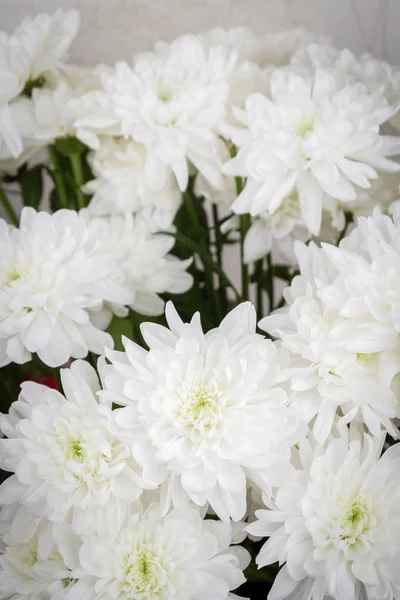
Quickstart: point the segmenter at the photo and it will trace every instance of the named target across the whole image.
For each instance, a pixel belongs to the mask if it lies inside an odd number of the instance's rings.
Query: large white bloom
[[[167,303],[166,316],[170,329],[151,323],[142,324],[141,330],[149,351],[125,339],[125,353],[113,352],[106,355],[113,365],[104,367],[103,379],[107,398],[126,407],[113,412],[116,430],[132,448],[133,455],[143,465],[145,480],[152,484],[164,483],[167,501],[179,506],[188,497],[199,506],[208,502],[221,519],[241,520],[246,510],[246,480],[252,481],[268,495],[290,475],[290,446],[297,440],[298,431],[297,422],[287,405],[286,393],[276,385],[280,375],[277,356],[274,344],[255,333],[256,319],[255,308],[249,303],[243,303],[230,312],[218,328],[204,334],[198,312],[188,324],[182,322],[172,305]]]
[[[9,104],[26,90],[28,95],[32,88],[43,84],[48,73],[59,66],[77,32],[79,24],[79,14],[74,10],[65,11],[59,10],[51,16],[47,14],[41,14],[32,19],[27,19],[9,36],[4,33],[0,33],[0,60],[1,80],[0,105],[0,148],[4,144],[12,157],[16,158],[23,151],[23,145],[18,130],[18,120],[14,119]]]
[[[315,436],[321,443],[325,440],[337,415],[347,423],[355,419],[364,422],[374,435],[379,435],[382,427],[397,438],[398,431],[394,424],[400,413],[398,397],[400,362],[400,283],[399,215],[395,215],[393,220],[376,209],[372,218],[359,218],[357,227],[338,247],[325,244],[322,248],[298,246],[296,251],[302,275],[295,278],[284,294],[289,306],[259,322],[261,327],[281,339],[281,344],[291,352],[291,368],[288,372],[292,406],[297,413],[312,424]]]
[[[181,201],[181,193],[172,174],[168,175],[161,188],[156,187],[146,168],[147,156],[146,147],[130,139],[116,138],[109,136],[101,138],[100,148],[90,153],[89,160],[95,178],[86,184],[86,191],[93,194],[88,210],[94,215],[104,215],[116,213],[135,212],[140,208],[153,206],[161,210],[174,214]]]
[[[3,507],[1,516],[2,550],[0,554],[0,596],[17,600],[39,600],[43,598],[47,600],[63,600],[73,584],[72,575],[72,569],[77,567],[80,540],[73,535],[69,527],[61,527],[57,534],[57,540],[54,534],[54,528],[51,522],[31,514],[25,507],[16,505],[8,507]]]
[[[79,582],[69,591],[68,600],[102,600],[107,598],[111,600],[146,599],[169,600],[225,600],[237,598],[231,591],[245,582],[242,570],[247,566],[250,557],[244,548],[230,548],[232,534],[231,525],[211,520],[203,520],[196,509],[179,512],[175,510],[162,517],[158,507],[153,505],[143,513],[138,512],[130,516],[115,533],[112,537],[85,541],[79,553],[80,568],[75,569],[75,575],[79,577]]]
[[[32,382],[23,383],[19,399],[11,406],[9,414],[1,417],[1,428],[7,439],[0,440],[0,465],[7,471],[16,472],[0,488],[1,504],[11,504],[19,501],[56,522],[69,517],[79,531],[82,518],[93,523],[95,529],[97,518],[96,509],[105,509],[124,514],[125,507],[139,497],[144,487],[140,469],[132,459],[130,449],[110,429],[112,414],[111,405],[106,402],[99,403],[96,395],[100,388],[95,370],[86,361],[74,361],[70,370],[61,370],[61,376],[65,396],[45,386]]]
[[[319,69],[312,78],[304,78],[283,70],[277,70],[270,79],[271,99],[259,94],[250,95],[246,104],[246,111],[236,111],[236,115],[248,128],[231,128],[232,141],[239,147],[238,155],[223,168],[227,174],[247,177],[247,183],[243,191],[232,206],[233,212],[257,215],[266,210],[272,214],[293,190],[297,191],[304,221],[312,234],[319,234],[323,205],[324,193],[345,203],[355,199],[357,187],[368,188],[371,180],[378,177],[378,171],[398,172],[400,166],[386,157],[397,153],[400,148],[400,138],[379,135],[379,127],[395,112],[381,94],[369,94],[367,88],[362,84],[339,86],[333,74]]]
[[[41,360],[50,366],[62,366],[70,357],[83,358],[90,351],[102,355],[105,346],[112,346],[112,337],[92,325],[89,311],[101,311],[103,301],[113,302],[123,305],[132,302],[133,293],[124,288],[119,263],[123,250],[106,253],[99,248],[99,242],[93,234],[97,226],[71,210],[61,210],[52,215],[25,207],[22,212],[19,230],[0,222],[0,366],[12,361],[20,363],[27,362],[35,351]]]
[[[180,294],[186,292],[193,284],[193,276],[186,271],[193,259],[181,260],[170,253],[175,243],[174,236],[162,232],[174,233],[174,228],[171,224],[171,214],[150,210],[146,210],[134,215],[127,213],[123,215],[112,215],[109,219],[95,218],[88,221],[92,228],[92,236],[98,240],[98,250],[107,255],[115,256],[120,252],[121,258],[119,265],[119,279],[124,288],[129,292],[131,299],[127,302],[117,298],[108,305],[116,314],[125,315],[123,307],[124,303],[137,312],[144,315],[153,316],[162,314],[164,309],[164,302],[160,295],[167,292],[171,294]],[[101,320],[106,316],[104,310],[100,314]]]
[[[248,526],[248,531],[254,535],[270,537],[261,550],[257,560],[259,567],[277,562],[286,563],[278,575],[269,596],[269,600],[297,599],[322,600],[391,600],[400,598],[399,547],[400,523],[400,445],[393,446],[379,459],[381,444],[366,435],[364,441],[341,439],[332,440],[325,450],[318,446],[314,449],[307,441],[299,444],[297,473],[290,484],[280,489],[269,509],[255,512],[259,521]]]
[[[229,89],[229,77],[235,65],[236,54],[218,46],[207,50],[194,35],[176,39],[171,45],[161,45],[156,52],[136,55],[133,68],[126,63],[118,63],[113,74],[103,76],[104,88],[112,100],[115,114],[121,122],[123,135],[129,136],[146,145],[148,150],[147,167],[157,186],[161,188],[161,182],[166,180],[168,171],[172,170],[182,191],[187,188],[190,162],[217,188],[222,186],[221,161],[218,149],[218,129],[224,118]]]

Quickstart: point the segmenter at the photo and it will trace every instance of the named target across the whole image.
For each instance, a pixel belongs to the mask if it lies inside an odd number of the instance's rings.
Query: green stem
[[[248,265],[244,261],[244,244],[246,235],[250,225],[250,214],[244,214],[240,216],[240,246],[241,266],[242,288],[242,294],[243,300],[249,300],[249,280]]]
[[[201,228],[199,220],[196,212],[194,207],[191,195],[189,191],[185,191],[183,195],[185,207],[193,226],[196,230],[201,230]]]
[[[17,216],[1,185],[0,187],[0,200],[7,215],[11,223],[17,227],[18,227],[19,223],[18,217]]]
[[[257,305],[256,303],[258,316],[259,320],[263,315],[263,290],[262,286],[263,274],[263,259],[258,260],[255,265],[257,281],[257,299],[256,297]]]
[[[198,242],[203,248],[208,257],[212,260],[212,257],[209,246],[205,237],[204,232],[207,234],[207,230],[201,225],[195,209],[192,196],[189,190],[183,193],[185,207],[192,224],[195,231],[199,233],[199,238]],[[222,315],[218,294],[215,292],[214,287],[213,275],[207,267],[207,266],[202,259],[205,278],[205,285],[209,299],[213,303],[218,314]]]
[[[54,180],[60,208],[68,208],[68,199],[61,168],[57,153],[54,147],[50,146],[48,148],[48,152],[51,163],[53,167],[52,172]]]
[[[274,280],[273,267],[272,262],[271,255],[270,252],[267,256],[268,273],[267,280],[267,290],[269,301],[269,313],[273,312],[274,306]]]
[[[340,234],[336,245],[338,246],[342,240],[346,235],[349,226],[353,220],[353,214],[349,212],[345,212],[345,224],[344,228]]]
[[[85,183],[84,179],[81,159],[81,155],[78,153],[74,153],[69,156],[73,174],[76,185],[76,192],[78,203],[79,208],[85,208],[87,203],[85,196],[82,190],[82,187]]]
[[[241,267],[242,291],[242,296],[243,300],[249,300],[249,280],[248,265],[244,263],[244,245],[245,237],[250,226],[250,214],[244,214],[240,216],[240,245]],[[236,193],[238,197],[243,190],[244,185],[243,181],[241,177],[235,177],[236,189]],[[231,151],[231,156],[234,156],[236,153],[236,148]]]
[[[223,242],[220,228],[219,219],[218,206],[213,203],[212,206],[213,220],[215,237],[216,259],[221,271],[223,271],[223,257],[222,259]],[[228,306],[227,291],[221,276],[218,277],[219,287],[219,293],[224,310],[225,312]]]

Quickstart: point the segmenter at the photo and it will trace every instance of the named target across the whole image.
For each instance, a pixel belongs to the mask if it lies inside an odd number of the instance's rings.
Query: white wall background
[[[10,31],[26,16],[45,11],[53,11],[59,6],[78,8],[81,12],[82,22],[81,30],[71,52],[71,60],[79,64],[90,65],[100,61],[110,63],[120,58],[129,58],[135,51],[149,49],[158,38],[167,40],[187,32],[199,32],[217,25],[230,26],[246,25],[261,33],[301,25],[313,30],[331,35],[336,46],[347,47],[356,52],[368,50],[378,57],[400,65],[400,0],[0,0],[0,30]]]

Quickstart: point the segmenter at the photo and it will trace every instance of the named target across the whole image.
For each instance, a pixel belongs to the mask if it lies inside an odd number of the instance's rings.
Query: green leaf
[[[255,563],[251,562],[244,572],[247,581],[252,582],[274,582],[275,579],[280,569],[279,565],[276,563],[267,567],[259,569]]]
[[[122,342],[122,335],[132,340],[134,339],[133,330],[133,325],[129,315],[123,318],[114,316],[107,330],[107,332],[113,337],[115,350],[123,351],[124,349]]]
[[[38,209],[40,203],[42,198],[43,188],[43,169],[42,165],[37,165],[30,169],[26,169],[20,172],[19,177],[19,181],[24,205]]]
[[[80,141],[76,138],[72,136],[66,136],[68,137],[58,138],[55,145],[56,150],[62,155],[68,157],[72,155],[81,154],[86,151],[86,146]]]
[[[179,242],[195,253],[199,255],[205,267],[208,266],[216,273],[220,276],[222,282],[233,290],[239,301],[240,297],[238,292],[223,270],[220,267],[210,256],[203,246],[200,245],[179,231],[175,233],[167,232],[159,232],[159,234],[172,236]]]

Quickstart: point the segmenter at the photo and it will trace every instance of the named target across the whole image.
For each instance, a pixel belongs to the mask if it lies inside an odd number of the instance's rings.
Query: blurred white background
[[[181,34],[191,32],[196,33],[217,25],[228,27],[242,25],[249,26],[259,33],[279,30],[300,25],[312,30],[330,35],[337,47],[347,47],[356,52],[369,51],[379,58],[383,58],[395,63],[400,64],[400,0],[0,0],[0,29],[10,31],[26,16],[45,11],[53,11],[59,6],[79,8],[82,18],[81,31],[73,45],[71,59],[80,64],[91,65],[99,61],[109,63],[121,58],[129,58],[134,51],[150,49],[155,41],[161,39],[168,40]]]

